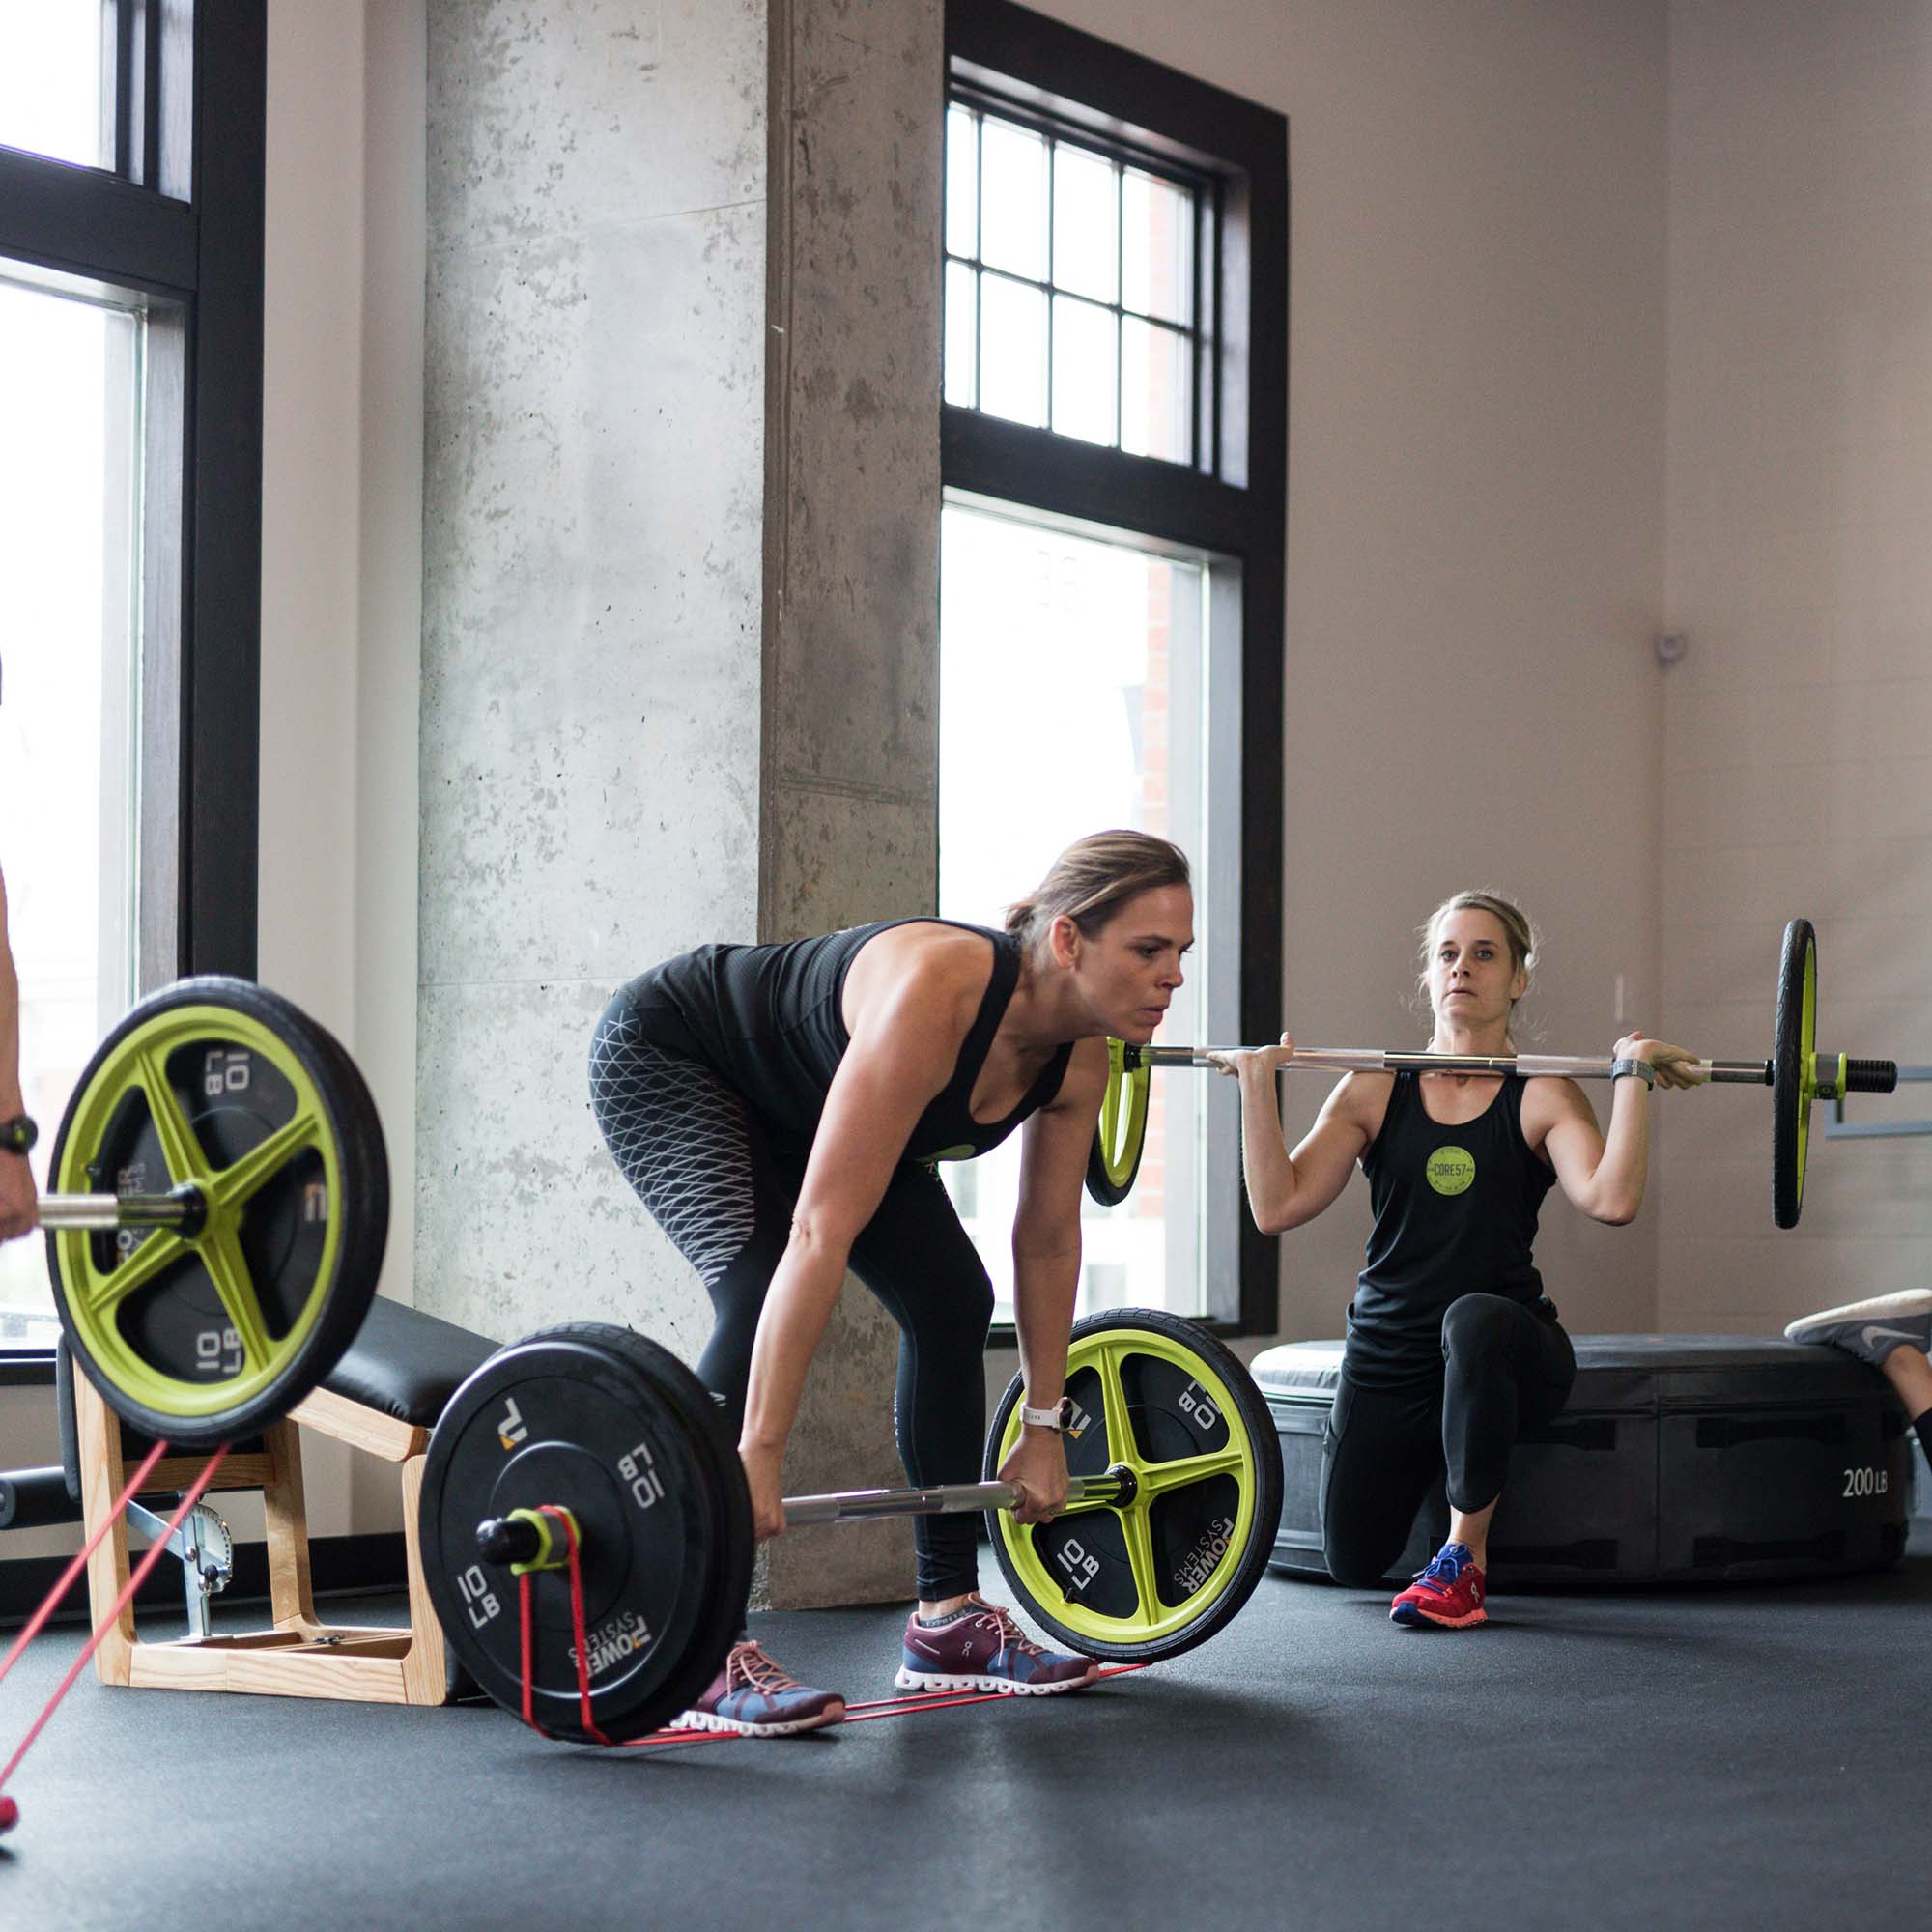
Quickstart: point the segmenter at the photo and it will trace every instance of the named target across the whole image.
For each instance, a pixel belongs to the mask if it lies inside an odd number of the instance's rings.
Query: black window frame
[[[991,111],[1039,115],[1108,147],[1177,164],[1218,185],[1210,334],[1221,362],[1212,422],[1197,425],[1197,446],[1212,452],[1207,469],[1135,455],[940,402],[942,488],[1226,556],[1240,565],[1242,658],[1239,1018],[1244,1039],[1271,1038],[1279,1029],[1283,895],[1283,735],[1288,425],[1289,126],[1286,116],[1006,0],[946,0],[947,103],[957,95]],[[1277,1245],[1241,1217],[1237,1319],[1206,1322],[1223,1334],[1272,1334],[1280,1328]],[[1210,291],[1197,282],[1196,314],[1203,315]],[[1009,1345],[1013,1331],[1003,1325],[993,1343]]]
[[[1044,355],[1045,411],[1050,428],[1053,414],[1055,300],[1060,298],[1108,311],[1116,321],[1114,439],[1097,446],[1120,448],[1122,440],[1123,323],[1131,318],[1161,333],[1178,336],[1188,345],[1189,456],[1153,459],[1216,473],[1219,465],[1220,362],[1214,352],[1214,316],[1204,313],[1203,285],[1217,280],[1210,270],[1221,223],[1219,178],[1021,105],[989,88],[954,79],[949,86],[947,107],[963,106],[975,115],[978,151],[975,202],[983,208],[983,130],[988,117],[1039,135],[1048,145],[1047,267],[1043,280],[985,261],[982,231],[977,235],[973,256],[960,255],[947,239],[943,245],[943,266],[966,268],[975,277],[974,391],[980,393],[983,364],[983,289],[986,276],[1037,289],[1045,298],[1046,337]],[[1188,244],[1191,314],[1185,323],[1130,308],[1124,303],[1122,251],[1116,233],[1116,297],[1107,300],[1062,285],[1057,278],[1056,156],[1064,146],[1164,182],[1189,196],[1193,232]],[[972,411],[986,413],[978,401]]]
[[[128,293],[143,298],[148,325],[142,569],[139,986],[144,990],[195,972],[253,978],[257,967],[267,34],[267,0],[107,0],[113,166],[92,168],[0,144],[0,275],[59,290]],[[0,1350],[0,1382],[44,1379],[51,1350]]]

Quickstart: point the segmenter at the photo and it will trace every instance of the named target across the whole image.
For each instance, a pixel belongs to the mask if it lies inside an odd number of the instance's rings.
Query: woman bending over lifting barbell
[[[1293,1041],[1284,1033],[1281,1047],[1214,1056],[1216,1065],[1241,1081],[1244,1169],[1250,1208],[1264,1233],[1281,1233],[1314,1219],[1339,1196],[1358,1161],[1369,1180],[1374,1222],[1350,1318],[1323,1473],[1324,1552],[1332,1576],[1352,1587],[1373,1587],[1400,1555],[1427,1489],[1445,1469],[1451,1513],[1448,1542],[1391,1607],[1397,1624],[1463,1629],[1483,1623],[1488,1534],[1520,1424],[1554,1416],[1575,1382],[1575,1354],[1531,1257],[1542,1200],[1553,1182],[1591,1218],[1621,1225],[1636,1215],[1646,1183],[1648,1089],[1694,1085],[1685,1050],[1634,1033],[1619,1040],[1607,1137],[1574,1080],[1446,1072],[1351,1072],[1331,1092],[1313,1128],[1290,1154],[1281,1132],[1275,1077]],[[1528,986],[1536,943],[1524,915],[1492,894],[1455,895],[1424,925],[1421,982],[1435,1019],[1431,1051],[1490,1057],[1511,1053],[1510,1017]]]
[[[781,1465],[807,1373],[850,1264],[902,1330],[894,1418],[907,1477],[921,1487],[978,1478],[985,1435],[983,1350],[992,1310],[991,1283],[934,1170],[936,1162],[983,1154],[1026,1122],[1012,1255],[1028,1426],[999,1474],[1024,1492],[1018,1521],[1050,1520],[1068,1494],[1060,1410],[1079,1269],[1081,1184],[1108,1075],[1107,1035],[1145,1044],[1180,982],[1194,917],[1186,858],[1165,839],[1116,830],[1076,841],[998,931],[925,918],[861,926],[782,946],[705,946],[641,975],[614,997],[596,1029],[590,1065],[593,1108],[615,1161],[655,1219],[705,1280],[717,1321],[696,1372],[737,1422],[758,1536],[782,1530]],[[914,1520],[918,1604],[905,1632],[899,1687],[1059,1692],[1093,1681],[1094,1661],[1045,1652],[978,1595],[977,1520],[952,1514]],[[685,1722],[762,1734],[806,1729],[842,1718],[843,1697],[799,1684],[744,1640]]]

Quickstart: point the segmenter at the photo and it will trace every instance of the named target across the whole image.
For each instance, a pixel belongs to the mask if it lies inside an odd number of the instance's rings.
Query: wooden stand
[[[435,1706],[448,1697],[444,1640],[425,1585],[418,1538],[418,1504],[429,1432],[322,1389],[264,1434],[262,1454],[229,1455],[216,1480],[219,1491],[259,1489],[264,1495],[272,1624],[254,1632],[159,1643],[139,1639],[131,1602],[103,1637],[95,1657],[99,1678],[109,1685],[223,1690]],[[327,1626],[317,1619],[312,1599],[298,1424],[400,1467],[407,1556],[410,1628]],[[75,1374],[74,1392],[84,1521],[90,1536],[105,1518],[127,1479],[120,1423],[84,1374]],[[130,1577],[128,1528],[122,1517],[89,1560],[89,1597],[98,1621]],[[164,1457],[152,1474],[150,1489],[185,1491],[199,1473],[204,1457]]]

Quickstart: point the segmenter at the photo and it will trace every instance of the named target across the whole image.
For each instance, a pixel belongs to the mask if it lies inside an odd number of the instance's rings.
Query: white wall
[[[1143,0],[1048,0],[1054,15],[1282,111],[1289,117],[1292,204],[1285,1014],[1304,1044],[1410,1042],[1414,927],[1450,890],[1488,883],[1519,895],[1547,933],[1547,961],[1531,1003],[1546,1050],[1606,1052],[1620,1031],[1614,985],[1624,976],[1628,1019],[1662,1028],[1656,928],[1662,688],[1652,649],[1662,595],[1665,12],[1662,1],[1499,0],[1474,9],[1412,0],[1200,0],[1181,10]],[[1551,1294],[1577,1331],[1645,1328],[1654,1321],[1655,1221],[1605,1231],[1552,1201],[1538,1250]],[[1283,1327],[1289,1336],[1339,1335],[1369,1221],[1360,1179],[1326,1217],[1283,1242]],[[1325,1084],[1292,1082],[1291,1127],[1311,1122]]]
[[[1677,0],[1671,13],[1668,610],[1690,648],[1667,682],[1663,936],[1671,1016],[1719,1054],[1768,1054],[1779,932],[1791,915],[1810,917],[1819,934],[1821,1048],[1932,1062],[1932,558],[1925,509],[1932,497],[1932,10],[1910,1],[1821,7],[1808,0]],[[1813,1142],[1799,1230],[1777,1235],[1770,1222],[1768,1109],[1742,1102],[1709,1107],[1711,1131],[1671,1133],[1662,1224],[1660,1319],[1665,1328],[1767,1331],[1809,1308],[1922,1283],[1932,1151],[1924,1140]],[[1932,1089],[1850,1102],[1857,1120],[1932,1115]]]

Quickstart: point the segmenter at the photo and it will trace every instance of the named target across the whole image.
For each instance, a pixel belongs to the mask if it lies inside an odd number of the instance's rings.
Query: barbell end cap
[[[543,1539],[537,1527],[524,1517],[486,1520],[477,1526],[476,1547],[483,1560],[501,1567],[533,1563],[543,1555]]]
[[[174,1232],[184,1240],[194,1240],[204,1232],[208,1215],[208,1199],[201,1188],[190,1182],[185,1182],[170,1190],[169,1199],[183,1203],[183,1218]]]

